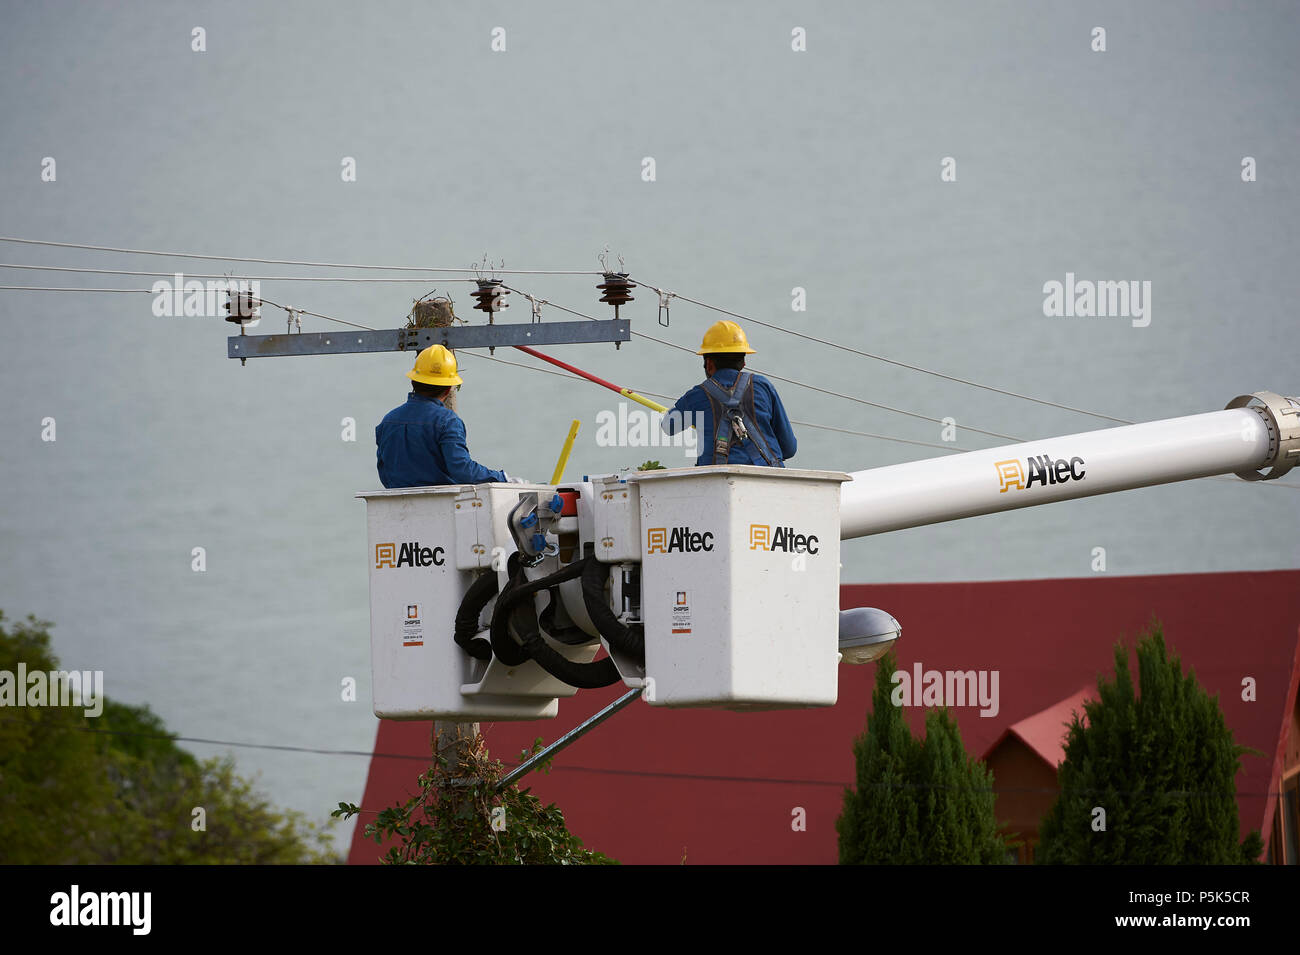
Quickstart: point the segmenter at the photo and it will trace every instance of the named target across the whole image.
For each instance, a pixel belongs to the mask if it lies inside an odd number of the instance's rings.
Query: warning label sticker
[[[422,647],[424,643],[423,625],[418,605],[413,604],[406,607],[406,614],[402,624],[402,646],[407,647]]]
[[[688,634],[692,633],[691,614],[688,591],[678,591],[671,613],[671,633],[676,634]]]

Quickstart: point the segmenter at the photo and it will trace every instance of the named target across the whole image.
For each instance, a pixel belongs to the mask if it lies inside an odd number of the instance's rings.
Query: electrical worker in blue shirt
[[[745,355],[755,353],[738,323],[723,320],[716,323],[707,330],[697,354],[703,356],[707,380],[693,388],[680,398],[670,413],[665,415],[662,427],[666,433],[673,434],[697,420],[695,415],[702,413],[706,425],[701,432],[697,465],[732,464],[784,467],[784,461],[796,454],[797,442],[783,405],[774,387],[765,377],[745,369]]]
[[[442,345],[433,345],[420,352],[412,371],[406,374],[414,384],[406,402],[389,412],[376,428],[377,466],[379,476],[385,488],[397,488],[455,484],[475,484],[497,482],[520,483],[519,479],[511,479],[504,470],[492,470],[472,460],[467,448],[465,427],[460,417],[443,403],[451,388],[462,383],[454,355]]]

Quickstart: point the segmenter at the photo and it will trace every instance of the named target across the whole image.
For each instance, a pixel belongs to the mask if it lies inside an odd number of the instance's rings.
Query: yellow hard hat
[[[728,320],[722,320],[711,326],[705,333],[698,355],[717,353],[755,354],[754,350],[750,347],[743,329],[735,322]]]
[[[420,383],[437,386],[449,386],[462,384],[462,380],[457,371],[457,364],[454,354],[443,345],[437,344],[422,350],[417,357],[413,370],[407,373],[407,377]]]

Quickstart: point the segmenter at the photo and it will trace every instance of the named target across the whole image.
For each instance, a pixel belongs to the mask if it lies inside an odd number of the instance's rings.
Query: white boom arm
[[[856,472],[841,491],[841,539],[847,539],[1011,509],[1232,472],[1248,480],[1275,479],[1300,462],[1300,399],[1283,397],[1268,391],[1236,398],[1222,411],[1039,440]],[[1271,466],[1268,475],[1258,471]]]

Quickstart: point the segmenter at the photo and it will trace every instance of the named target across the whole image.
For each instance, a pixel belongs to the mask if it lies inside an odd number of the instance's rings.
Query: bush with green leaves
[[[1007,844],[995,815],[992,771],[966,754],[958,727],[945,709],[928,711],[925,739],[914,738],[900,708],[892,703],[892,677],[897,665],[892,652],[877,662],[876,681],[866,732],[855,740],[856,789],[845,790],[842,813],[837,822],[840,864],[1000,864],[1006,860]]]
[[[580,839],[568,831],[562,812],[553,804],[544,805],[530,790],[509,786],[497,792],[497,784],[506,771],[504,765],[488,756],[482,735],[474,735],[461,746],[449,748],[452,757],[436,753],[432,767],[418,778],[418,791],[403,803],[381,810],[363,833],[376,843],[393,842],[379,860],[387,864],[615,864],[615,860],[584,847]],[[363,811],[354,804],[341,803],[332,815],[346,819]],[[541,739],[536,740],[532,753],[541,748]]]
[[[1235,783],[1241,756],[1256,752],[1236,744],[1217,701],[1198,684],[1193,670],[1184,675],[1179,657],[1168,655],[1160,622],[1154,621],[1137,642],[1138,686],[1134,688],[1126,648],[1116,645],[1114,681],[1098,678],[1098,700],[1084,702],[1086,723],[1076,714],[1068,730],[1064,761],[1058,771],[1061,793],[1042,823],[1036,860],[1045,863],[1102,864],[1238,864],[1255,862],[1264,848],[1257,830],[1241,842]]]
[[[0,864],[229,864],[335,862],[328,832],[305,821],[299,812],[278,812],[237,773],[230,758],[201,761],[179,747],[163,723],[147,706],[131,706],[106,699],[100,716],[87,718],[82,707],[6,707],[0,711]],[[21,661],[29,673],[60,669],[50,646],[49,625],[31,616],[8,627],[0,610],[0,670],[15,674]],[[194,809],[203,809],[200,829]]]

